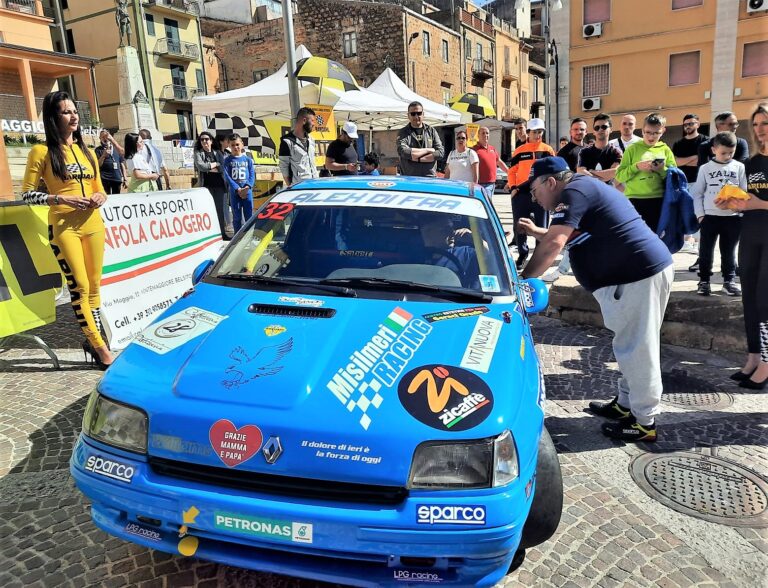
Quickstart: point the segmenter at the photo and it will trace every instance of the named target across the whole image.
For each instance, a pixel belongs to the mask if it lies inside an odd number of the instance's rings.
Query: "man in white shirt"
[[[640,136],[633,134],[636,126],[636,117],[632,114],[627,114],[622,118],[621,127],[621,136],[611,140],[608,143],[619,149],[622,155],[629,145],[642,140]]]

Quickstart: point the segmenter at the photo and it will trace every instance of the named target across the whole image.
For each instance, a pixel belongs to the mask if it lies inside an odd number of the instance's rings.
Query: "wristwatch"
[[[54,204],[57,205],[59,204],[59,195],[57,194],[55,195],[54,196]]]

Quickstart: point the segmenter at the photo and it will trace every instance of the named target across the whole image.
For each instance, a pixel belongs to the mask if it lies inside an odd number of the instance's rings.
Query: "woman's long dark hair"
[[[54,175],[63,181],[69,180],[69,175],[66,169],[65,159],[63,151],[64,138],[59,128],[59,104],[66,100],[72,100],[68,93],[61,91],[56,91],[46,95],[43,101],[42,112],[47,147],[50,158],[52,171]],[[77,144],[86,156],[93,169],[96,169],[95,161],[83,140],[79,125],[73,133],[73,142]]]
[[[125,143],[124,148],[125,154],[124,156],[126,160],[131,159],[135,156],[138,151],[138,143],[140,135],[136,133],[127,133],[125,136]]]
[[[203,135],[211,138],[211,152],[221,151],[221,145],[218,139],[213,135],[207,131],[202,131],[198,136],[194,148],[195,151],[203,151],[203,148],[200,139]]]

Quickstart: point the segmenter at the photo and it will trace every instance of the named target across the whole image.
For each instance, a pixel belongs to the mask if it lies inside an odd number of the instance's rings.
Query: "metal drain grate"
[[[630,474],[635,481],[648,495],[676,511],[701,519],[730,526],[768,527],[768,482],[758,474],[730,460],[691,452],[677,452],[663,455],[642,454],[633,459],[630,465]]]
[[[681,372],[662,373],[662,378],[664,391],[661,399],[663,403],[682,408],[691,409],[717,410],[729,407],[733,404],[733,398],[730,394],[714,390],[714,386],[708,381],[693,377]]]

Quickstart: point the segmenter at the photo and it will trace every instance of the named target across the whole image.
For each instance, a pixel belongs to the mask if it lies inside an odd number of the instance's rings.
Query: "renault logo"
[[[273,436],[263,445],[262,452],[268,464],[274,464],[283,452],[283,449],[279,437]]]

